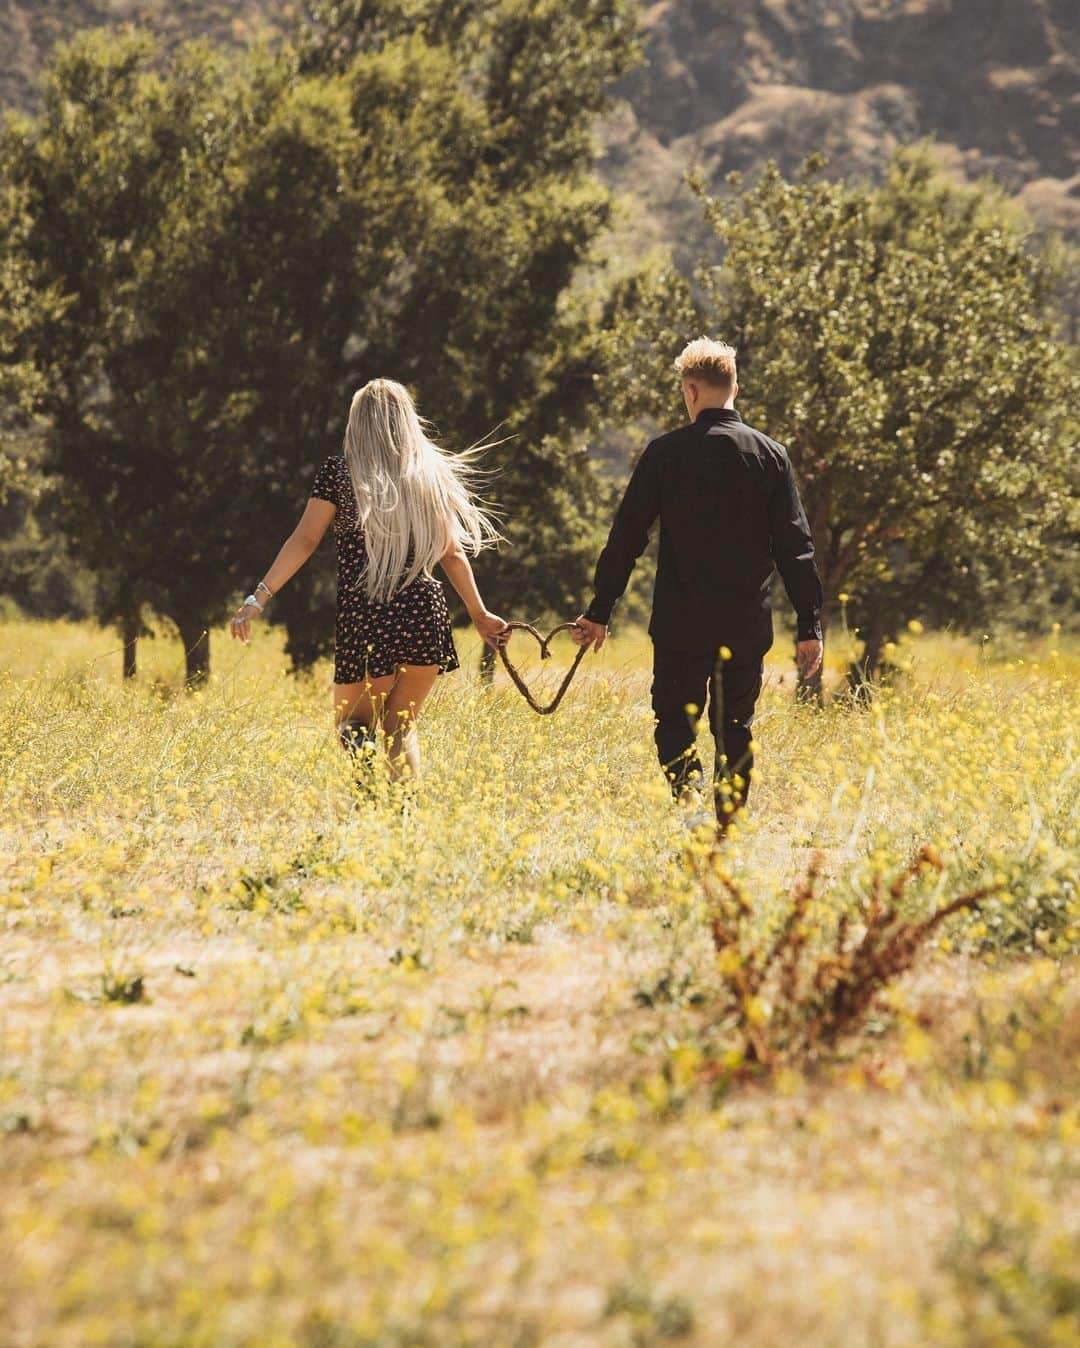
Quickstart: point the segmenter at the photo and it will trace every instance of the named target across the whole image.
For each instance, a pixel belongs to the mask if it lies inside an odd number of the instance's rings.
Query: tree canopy
[[[0,184],[0,405],[4,410],[5,429],[30,412],[42,386],[41,372],[34,363],[31,333],[44,310],[56,311],[60,306],[59,296],[47,292],[33,266],[26,249],[31,223],[25,193],[12,184]]]
[[[95,34],[61,51],[53,69],[41,120],[9,126],[2,148],[6,173],[27,193],[38,224],[28,244],[35,266],[69,301],[62,315],[39,325],[38,364],[48,374],[43,402],[50,423],[48,467],[55,473],[60,520],[77,554],[101,579],[101,617],[129,622],[142,602],[175,619],[189,653],[189,674],[205,670],[204,628],[225,610],[278,467],[261,437],[251,438],[253,409],[272,405],[264,424],[282,419],[281,390],[299,386],[327,340],[323,279],[303,272],[312,255],[298,249],[288,280],[294,295],[304,291],[303,324],[294,308],[282,322],[291,297],[274,271],[273,242],[282,214],[292,213],[290,245],[302,225],[317,254],[357,220],[357,201],[333,190],[341,175],[341,126],[354,141],[344,96],[292,87],[280,60],[256,60],[241,79],[230,59],[201,46],[185,49],[165,68],[154,45],[143,37]],[[272,379],[266,367],[269,349],[277,355]]]
[[[633,55],[632,8],[620,0],[581,0],[575,5],[385,3],[313,7],[294,47],[229,54],[195,43],[168,57],[143,35],[87,34],[57,53],[39,119],[9,123],[0,146],[1,179],[34,224],[17,251],[66,306],[36,322],[34,348],[50,425],[48,465],[56,475],[61,518],[78,556],[102,578],[102,616],[130,625],[143,602],[176,620],[191,655],[189,674],[206,672],[205,627],[221,617],[296,519],[318,460],[339,446],[350,391],[369,377],[388,374],[406,381],[451,443],[474,442],[501,425],[511,436],[491,465],[506,470],[493,490],[515,549],[483,578],[494,601],[561,608],[580,587],[593,539],[586,517],[596,484],[574,436],[591,398],[596,338],[592,316],[568,295],[609,219],[610,197],[591,175],[590,118]],[[328,595],[314,571],[285,590],[281,605],[294,658],[304,664],[330,644]]]
[[[754,183],[718,200],[701,195],[704,209],[723,249],[722,261],[697,273],[699,324],[738,347],[742,414],[789,447],[816,539],[828,612],[846,592],[873,661],[882,642],[910,619],[978,627],[1002,604],[1016,578],[1041,573],[1051,552],[1048,545],[1075,501],[1076,361],[1056,339],[1047,261],[1027,236],[1024,225],[990,188],[960,188],[937,172],[927,151],[920,148],[898,152],[879,186],[824,180],[814,162],[793,182],[769,164]],[[677,340],[654,296],[614,352],[635,365],[628,393],[642,407],[650,385],[665,391],[652,405],[669,407],[675,390],[662,374]]]
[[[427,219],[424,239],[386,284],[388,302],[375,308],[361,330],[353,368],[365,374],[391,372],[415,390],[425,411],[454,442],[474,443],[498,428],[509,439],[491,456],[493,501],[502,511],[510,547],[477,567],[491,603],[528,613],[572,607],[586,584],[598,540],[592,514],[599,488],[579,439],[595,394],[603,316],[577,294],[573,285],[611,221],[612,197],[593,176],[595,115],[607,105],[612,84],[636,59],[637,10],[629,0],[496,0],[347,0],[309,5],[298,40],[301,68],[325,73],[362,67],[377,54],[400,62],[431,102],[430,116],[442,133],[431,153],[416,168],[416,180],[436,205]],[[432,88],[432,63],[443,84]]]

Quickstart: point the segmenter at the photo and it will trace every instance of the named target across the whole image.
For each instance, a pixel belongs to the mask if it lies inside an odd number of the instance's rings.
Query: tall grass
[[[1080,1308],[1065,1268],[1075,1249],[1080,1010],[1073,974],[1080,935],[1076,734],[1080,654],[1052,639],[999,650],[911,635],[894,657],[902,672],[872,701],[797,707],[779,650],[756,722],[760,766],[749,812],[723,850],[724,877],[753,903],[754,939],[768,950],[813,864],[817,930],[860,921],[878,876],[900,873],[928,846],[942,861],[901,896],[912,925],[972,888],[994,888],[993,898],[933,930],[932,950],[804,1077],[790,1064],[751,1084],[715,1068],[739,1048],[715,1013],[728,974],[718,968],[700,848],[667,796],[652,759],[646,642],[631,634],[588,660],[557,717],[535,718],[502,676],[485,689],[467,642],[462,671],[441,680],[421,723],[425,776],[415,800],[386,785],[360,798],[329,726],[329,667],[294,680],[272,631],[244,651],[215,634],[215,678],[195,696],[181,691],[182,652],[167,636],[143,643],[140,679],[122,686],[115,638],[88,626],[9,622],[0,631],[0,1031],[0,1119],[5,1160],[0,1235],[12,1248],[0,1286],[0,1317],[12,1345],[462,1345],[715,1343],[977,1344],[1080,1341]]]

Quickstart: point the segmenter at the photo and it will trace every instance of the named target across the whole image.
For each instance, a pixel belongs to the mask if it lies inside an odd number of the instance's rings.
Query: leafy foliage
[[[412,0],[404,4],[352,0],[311,5],[299,41],[302,68],[332,71],[381,56],[398,60],[430,104],[427,115],[438,131],[432,150],[415,168],[409,189],[432,194],[423,248],[414,248],[392,283],[393,299],[365,324],[353,368],[365,375],[390,371],[414,388],[424,409],[455,441],[476,442],[497,428],[509,439],[490,456],[493,502],[503,513],[510,550],[478,569],[486,598],[527,618],[548,610],[563,614],[580,600],[596,552],[595,506],[601,494],[576,434],[587,419],[593,398],[604,312],[571,289],[611,220],[611,197],[589,173],[594,157],[593,120],[606,105],[612,82],[636,60],[636,9],[626,0],[479,4],[464,0]],[[433,90],[432,65],[443,81]]]
[[[10,184],[0,191],[0,403],[4,410],[4,430],[10,431],[14,419],[30,411],[42,385],[41,374],[34,364],[28,338],[43,309],[55,313],[61,308],[57,296],[44,289],[25,250],[31,226],[25,193]],[[0,483],[1,490],[9,471],[5,468]]]
[[[260,273],[267,260],[260,229],[273,238],[278,221],[261,207],[275,199],[281,212],[313,205],[289,179],[302,156],[307,184],[326,179],[326,163],[340,147],[331,139],[332,101],[321,118],[301,92],[289,103],[287,72],[281,62],[261,61],[241,80],[232,62],[206,49],[187,48],[158,74],[159,51],[140,34],[116,39],[100,33],[78,40],[56,58],[41,121],[10,126],[3,146],[6,174],[26,190],[38,224],[29,247],[35,264],[69,300],[63,319],[43,322],[37,335],[37,358],[48,376],[43,406],[50,418],[48,467],[57,475],[59,516],[77,554],[102,580],[101,617],[125,619],[144,602],[176,620],[190,654],[189,673],[205,668],[204,625],[221,615],[242,548],[259,515],[247,485],[267,480],[258,445],[242,440],[252,405],[244,375],[254,378],[272,343],[280,354],[270,398],[283,386],[304,389],[304,363],[317,361],[319,339],[329,325],[318,303],[306,307],[310,328],[268,332],[264,295],[280,277]],[[315,243],[328,249],[331,230],[350,204],[319,216]],[[304,156],[295,142],[308,133]]]
[[[60,516],[79,557],[102,579],[101,616],[130,623],[143,603],[175,619],[190,652],[193,677],[207,669],[206,631],[296,519],[318,459],[337,446],[349,393],[377,373],[405,379],[453,442],[475,442],[501,422],[512,435],[490,466],[508,469],[494,493],[512,540],[527,545],[483,580],[494,602],[564,609],[581,588],[595,543],[589,517],[598,489],[573,429],[584,421],[596,362],[594,312],[567,300],[567,290],[610,218],[609,195],[590,176],[589,118],[633,53],[631,7],[589,2],[575,20],[559,5],[478,11],[465,26],[407,21],[395,5],[359,6],[348,20],[355,40],[346,55],[309,27],[298,48],[231,55],[194,45],[167,57],[146,35],[89,34],[58,53],[40,120],[10,124],[1,146],[3,181],[22,196],[34,225],[24,256],[68,306],[38,323],[34,336],[51,428],[48,462],[59,483]],[[293,660],[306,664],[330,644],[329,593],[314,571],[287,588],[277,608],[288,624]]]
[[[700,323],[740,348],[741,408],[791,450],[816,538],[828,612],[846,591],[875,663],[881,644],[911,618],[976,627],[1003,607],[1017,581],[1039,575],[1076,499],[1074,410],[1080,377],[1074,355],[1056,340],[1048,260],[1030,248],[1023,224],[989,189],[961,189],[939,175],[925,150],[899,151],[880,186],[822,181],[815,161],[793,182],[769,164],[754,185],[726,199],[703,198],[704,210],[724,250],[722,264],[700,269]],[[656,304],[652,340],[637,327],[621,352],[637,366],[631,397],[638,398],[654,385],[656,410],[671,404],[661,372],[672,346],[669,327]]]
[[[17,597],[23,610],[39,616],[56,616],[63,612],[84,615],[85,580],[71,578],[64,540],[45,540],[49,522],[38,508],[42,492],[40,429],[37,418],[47,386],[43,372],[34,359],[34,334],[44,322],[62,322],[66,304],[56,289],[46,284],[29,251],[32,223],[26,192],[10,182],[0,187],[0,590],[6,598]]]

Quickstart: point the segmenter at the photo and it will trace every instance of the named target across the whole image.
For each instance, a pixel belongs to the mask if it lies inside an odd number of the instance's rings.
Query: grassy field
[[[1080,1345],[1080,899],[1077,894],[1080,653],[1053,638],[1010,647],[911,634],[894,657],[903,670],[872,705],[795,706],[785,665],[773,664],[759,719],[760,771],[748,817],[720,856],[687,835],[653,766],[645,642],[626,636],[589,660],[556,718],[533,717],[501,673],[490,691],[466,668],[440,682],[422,728],[427,771],[418,800],[358,799],[328,725],[329,668],[295,681],[271,632],[243,651],[215,633],[213,683],[193,697],[180,692],[181,649],[166,636],[142,645],[140,679],[121,687],[116,636],[87,627],[9,622],[0,627],[0,1340],[6,1348],[497,1348],[680,1345],[1033,1348]],[[849,1032],[809,1055],[778,1030],[816,1013],[781,983],[733,1008],[729,990],[777,938],[809,866],[822,872],[798,929],[811,954],[870,924],[876,876],[890,883],[925,845],[938,849],[895,900],[910,921],[982,886],[996,893],[937,928],[913,971],[893,983]],[[740,895],[739,941],[719,953],[709,921],[731,895]],[[774,1045],[769,1062],[753,1061],[748,1033]]]

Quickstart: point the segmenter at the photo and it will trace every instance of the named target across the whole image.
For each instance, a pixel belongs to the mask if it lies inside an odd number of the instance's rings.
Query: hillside
[[[774,155],[790,170],[811,150],[826,148],[837,172],[874,172],[899,142],[933,135],[946,162],[970,178],[989,173],[1046,224],[1080,238],[1080,9],[1073,0],[693,0],[659,0],[643,8],[647,64],[625,84],[625,101],[604,127],[607,175],[615,184],[632,189],[646,209],[645,235],[686,240],[694,216],[682,177],[689,166],[700,165],[713,180]],[[173,39],[199,32],[234,41],[286,20],[292,7],[280,0],[246,0],[230,5],[203,0],[171,5],[153,0],[0,0],[0,104],[33,106],[36,77],[53,42],[83,25],[134,19],[151,23]]]
[[[82,28],[129,22],[148,24],[171,40],[206,35],[216,40],[243,41],[254,32],[273,26],[291,7],[276,0],[238,0],[234,3],[223,3],[219,0],[180,0],[172,5],[162,0],[0,0],[0,105],[31,108],[35,103],[37,79],[53,45]]]
[[[990,174],[1048,226],[1080,237],[1080,8],[1071,0],[738,0],[661,0],[645,9],[647,64],[626,83],[627,103],[607,127],[610,174],[651,202],[678,211],[690,203],[681,179],[687,168],[699,165],[714,183],[733,170],[747,170],[771,155],[790,171],[811,151],[825,149],[838,173],[874,173],[899,143],[932,135],[945,162],[969,178]]]

